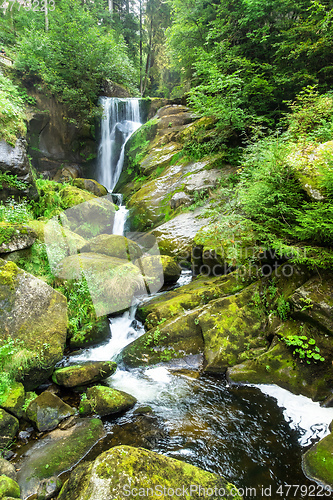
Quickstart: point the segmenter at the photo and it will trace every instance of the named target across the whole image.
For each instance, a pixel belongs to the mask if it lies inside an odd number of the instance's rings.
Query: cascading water
[[[159,443],[154,450],[224,476],[240,488],[273,488],[271,498],[288,498],[283,495],[274,495],[280,484],[310,484],[301,469],[301,457],[305,446],[328,433],[328,428],[333,416],[333,408],[322,408],[307,398],[294,395],[276,386],[238,387],[229,387],[224,380],[206,376],[198,378],[172,371],[165,366],[127,371],[119,367],[116,373],[108,379],[108,384],[117,389],[126,391],[136,397],[139,403],[149,404],[155,413],[163,419],[168,432],[168,439]],[[120,110],[120,104],[124,100],[103,98],[105,113],[102,125],[102,138],[100,150],[100,182],[112,190],[117,182],[123,164],[124,146],[130,134],[139,124],[137,100],[132,100]],[[135,320],[136,305],[110,321],[112,339],[107,344],[86,350],[80,355],[71,357],[70,364],[90,360],[97,361],[115,359],[124,347],[144,333],[144,327]],[[119,207],[114,224],[114,234],[123,234],[127,211],[122,205],[121,195],[112,195]],[[187,284],[189,277],[183,273],[181,285]],[[117,424],[126,423],[126,416],[118,418]],[[119,137],[123,138],[121,146],[117,143]],[[132,121],[125,110],[132,112]]]
[[[126,143],[133,132],[137,130],[141,124],[139,99],[135,98],[123,99],[102,97],[100,101],[103,108],[103,116],[101,124],[101,139],[98,154],[98,176],[97,180],[111,192],[112,192],[118,180],[123,167],[125,148]]]

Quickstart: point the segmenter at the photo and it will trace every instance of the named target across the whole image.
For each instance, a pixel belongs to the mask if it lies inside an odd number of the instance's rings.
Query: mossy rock
[[[87,389],[87,395],[88,399],[84,403],[89,403],[82,406],[80,404],[79,413],[83,416],[90,413],[95,413],[101,416],[110,415],[126,411],[135,405],[137,399],[125,392],[108,387],[100,386],[96,386]]]
[[[60,194],[63,204],[68,208],[81,204],[94,199],[96,197],[95,195],[77,187],[68,185],[63,188],[60,192]]]
[[[326,486],[333,488],[333,434],[331,433],[309,449],[302,457],[302,465],[305,475],[311,480]]]
[[[20,224],[11,224],[3,222],[0,222],[0,253],[6,253],[13,252],[27,248],[31,247],[36,239],[37,235],[34,230],[30,227],[26,225]]]
[[[102,234],[98,236],[89,240],[89,242],[80,250],[84,253],[87,252],[91,252],[99,254],[103,254],[112,257],[128,260],[133,262],[137,259],[142,256],[142,251],[139,245],[135,242],[123,236],[119,235],[114,235]]]
[[[191,498],[196,499],[202,498],[202,490],[199,495],[199,486],[209,491],[217,489],[219,495],[210,497],[223,500],[231,497],[235,500],[241,500],[241,496],[237,495],[236,488],[222,477],[202,470],[192,465],[144,449],[127,446],[117,446],[103,453],[93,462],[82,467],[72,475],[62,488],[58,500],[101,500],[107,497],[123,500],[127,498],[139,498],[141,493],[151,488],[149,498],[156,500],[163,497],[163,487],[172,494],[167,497],[172,499],[189,497],[189,491],[192,484]],[[182,494],[183,488],[188,493]],[[134,489],[135,494],[130,490]],[[175,491],[171,493],[171,488]]]
[[[0,458],[0,476],[6,476],[10,478],[15,481],[17,480],[17,474],[15,466],[10,462],[4,459],[5,458]]]
[[[5,447],[11,443],[15,437],[18,431],[19,427],[19,423],[18,419],[4,410],[0,408],[0,447]]]
[[[1,398],[0,405],[2,408],[12,414],[18,418],[21,418],[23,414],[23,407],[25,399],[25,390],[23,384],[18,382],[14,382],[8,389],[3,398]]]
[[[83,274],[86,279],[97,316],[102,316],[116,312],[123,311],[130,307],[134,295],[140,293],[145,292],[145,286],[143,277],[139,269],[133,264],[126,260],[95,253],[82,253],[67,257],[61,261],[58,268],[57,275],[60,279],[67,280],[79,279]]]
[[[103,197],[97,197],[84,191],[81,192],[85,193],[93,198],[85,202],[67,209],[62,217],[63,226],[87,239],[92,238],[100,234],[112,234],[114,222],[114,215],[118,208],[112,201],[111,194]]]
[[[333,274],[326,273],[323,277],[316,276],[309,280],[302,286],[296,289],[290,298],[290,301],[293,306],[294,310],[293,316],[297,318],[303,318],[304,320],[312,322],[318,325],[322,330],[331,335],[333,335]]]
[[[11,366],[17,366],[17,375],[22,381],[27,390],[37,387],[41,382],[45,381],[52,372],[55,364],[62,358],[66,340],[68,319],[67,314],[67,302],[65,297],[42,281],[18,268],[13,262],[6,262],[0,259],[0,329],[4,332],[8,332],[4,339],[16,341],[17,348],[9,361]]]
[[[202,333],[204,341],[204,354],[207,365],[205,369],[208,372],[216,372],[223,373],[230,366],[237,364],[246,357],[250,358],[254,356],[258,349],[266,349],[268,344],[263,330],[264,330],[266,319],[264,311],[252,301],[254,294],[259,293],[260,283],[255,283],[246,288],[237,295],[223,298],[212,301],[206,306],[202,307],[198,314],[198,320]]]
[[[274,340],[270,349],[252,359],[247,360],[242,363],[228,369],[227,375],[231,382],[240,383],[267,384],[275,384],[296,394],[301,394],[315,400],[323,400],[329,395],[333,380],[333,373],[329,363],[314,363],[308,364],[304,361],[298,360],[293,354],[291,349],[286,346],[284,342],[279,340],[277,336]],[[298,325],[291,322],[281,324],[283,325],[277,330],[280,336],[299,332]]]
[[[20,488],[18,484],[12,479],[6,476],[2,475],[1,477],[0,475],[0,498],[9,497],[15,498],[17,499],[21,498],[20,493]]]
[[[80,462],[100,439],[105,436],[102,420],[94,418],[87,418],[85,419],[79,419],[75,425],[66,430],[56,429],[52,431],[33,445],[25,445],[22,450],[23,454],[21,459],[15,464],[18,469],[18,482],[21,488],[21,493],[23,498],[30,498],[30,496],[36,495],[41,482],[45,479],[56,477],[66,471],[70,470]]]
[[[109,339],[111,335],[110,326],[109,321],[106,316],[101,317],[97,317],[89,320],[89,324],[81,325],[81,329],[72,335],[69,340],[69,345],[71,349],[77,349],[99,344]]]
[[[95,361],[91,361],[80,365],[74,365],[63,368],[56,369],[52,375],[52,379],[56,384],[67,387],[72,387],[90,384],[104,379],[112,375],[116,371],[117,365],[115,362],[109,361],[103,362]]]
[[[93,194],[98,197],[104,196],[108,194],[108,193],[107,189],[96,181],[92,179],[77,178],[73,181],[73,185],[79,188],[87,191]]]
[[[188,356],[199,355],[203,353],[204,347],[201,331],[197,318],[198,314],[196,310],[191,313],[186,315],[179,316],[174,319],[170,319],[155,328],[153,328],[124,348],[120,356],[127,367],[145,366],[162,362],[169,362],[178,359],[182,359]]]
[[[147,279],[151,278],[154,280],[158,280],[163,286],[163,282],[166,284],[173,284],[177,282],[181,274],[181,269],[177,262],[172,257],[164,255],[155,255],[153,256],[145,256],[141,258],[135,263],[143,272]],[[164,277],[162,279],[161,273]]]
[[[75,414],[75,410],[64,402],[57,396],[48,391],[45,391],[32,401],[29,405],[26,411],[26,417],[35,425],[38,430],[43,432],[52,430],[63,420]]]

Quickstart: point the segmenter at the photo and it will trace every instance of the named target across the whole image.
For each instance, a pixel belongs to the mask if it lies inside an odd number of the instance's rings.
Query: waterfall
[[[123,166],[126,143],[130,137],[141,125],[139,99],[135,98],[124,99],[101,97],[100,102],[103,109],[103,117],[101,123],[101,139],[98,152],[98,181],[103,185],[111,192],[112,192],[120,176]]]

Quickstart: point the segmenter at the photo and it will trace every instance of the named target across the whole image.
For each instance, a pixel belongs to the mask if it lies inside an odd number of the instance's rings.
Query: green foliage
[[[14,85],[10,79],[1,74],[0,75],[0,139],[5,141],[14,146],[17,138],[26,134],[24,105],[24,101],[18,87]]]
[[[305,360],[308,365],[313,361],[320,361],[322,362],[326,360],[321,356],[319,347],[316,346],[316,342],[314,338],[309,338],[305,335],[289,335],[282,338],[286,345],[293,347],[293,352],[298,355],[300,360]]]
[[[41,279],[51,286],[54,286],[56,282],[56,278],[53,274],[49,262],[45,244],[37,240],[30,248],[30,254],[29,258],[24,258],[20,259],[17,263],[20,268]]]
[[[17,180],[17,175],[13,175],[9,172],[3,172],[5,173],[0,173],[0,189],[4,188],[3,184],[7,185],[6,186],[22,190],[26,189],[27,185],[27,183],[18,179]]]
[[[13,339],[10,337],[0,339],[0,403],[7,395],[9,389],[13,382],[18,379],[28,365],[31,358],[31,355],[24,348],[24,343]]]
[[[69,208],[67,204],[61,196],[61,192],[68,186],[68,183],[58,183],[56,182],[40,178],[36,180],[36,184],[39,194],[39,200],[31,202],[32,212],[35,218],[41,217],[50,218],[56,215],[58,215],[64,210]]]
[[[4,203],[0,201],[0,222],[15,223],[22,224],[26,223],[33,218],[31,210],[29,203],[25,200],[18,202],[13,199],[9,199]],[[0,174],[0,183],[2,176],[6,174]],[[14,181],[16,184],[15,175],[14,177]]]

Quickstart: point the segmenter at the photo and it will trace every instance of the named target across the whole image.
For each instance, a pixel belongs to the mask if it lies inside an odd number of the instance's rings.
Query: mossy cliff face
[[[54,366],[62,357],[66,341],[67,325],[67,301],[63,295],[32,275],[21,270],[12,262],[6,262],[0,259],[0,327],[6,337],[13,339],[22,344],[25,354],[29,361],[25,366],[24,372],[19,375],[27,389],[36,387],[50,375]],[[18,354],[23,355],[22,350]]]
[[[120,446],[103,453],[92,463],[77,469],[63,487],[59,496],[59,500],[100,500],[110,498],[121,500],[127,498],[141,498],[148,488],[152,488],[146,496],[154,500],[163,497],[163,491],[168,491],[163,498],[189,498],[191,488],[191,498],[197,499],[203,496],[199,494],[199,485],[212,493],[209,498],[223,500],[231,497],[237,500],[243,498],[237,494],[237,489],[222,477],[215,475],[183,462],[139,448],[134,448],[127,446]]]

